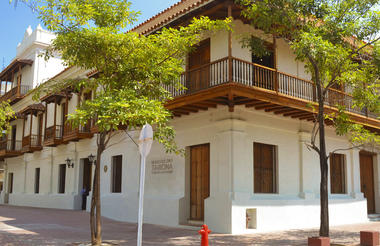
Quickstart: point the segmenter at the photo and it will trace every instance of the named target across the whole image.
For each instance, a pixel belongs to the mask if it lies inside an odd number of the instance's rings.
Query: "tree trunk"
[[[98,136],[96,163],[95,167],[93,191],[91,203],[90,221],[91,227],[91,245],[101,245],[102,241],[101,232],[102,232],[101,223],[101,212],[100,189],[100,163],[102,154],[105,149],[105,138],[107,133],[101,132]]]
[[[95,204],[96,206],[95,199],[96,184],[96,180],[94,177],[93,181],[92,197],[91,200],[90,218],[90,222],[91,236],[91,242],[94,246],[95,242],[95,238],[96,230],[95,223],[94,217],[95,219]],[[95,171],[94,176],[95,178],[96,174],[96,168]]]
[[[328,199],[328,168],[326,152],[325,130],[324,117],[324,99],[322,93],[322,89],[319,84],[318,88],[318,113],[319,135],[319,146],[320,168],[321,173],[320,192],[320,230],[319,235],[325,237],[329,237],[329,222]]]

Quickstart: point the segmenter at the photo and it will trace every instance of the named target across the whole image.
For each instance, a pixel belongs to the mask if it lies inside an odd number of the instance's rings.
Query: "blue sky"
[[[18,43],[22,41],[23,36],[26,29],[30,24],[34,31],[39,22],[39,21],[29,8],[20,3],[15,8],[14,4],[9,4],[9,0],[0,0],[0,14],[1,18],[0,25],[0,29],[3,34],[0,40],[0,70],[5,66],[7,66],[16,55],[16,47]],[[141,22],[179,1],[180,0],[131,0],[132,4],[132,9],[141,12],[139,19],[139,22]]]

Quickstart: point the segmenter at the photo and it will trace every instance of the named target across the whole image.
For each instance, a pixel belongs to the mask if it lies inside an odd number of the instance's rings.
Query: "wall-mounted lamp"
[[[65,159],[68,168],[73,168],[74,167],[74,163],[72,159],[67,158],[66,161]]]
[[[96,155],[95,157],[92,153],[88,156],[88,159],[91,164],[95,164],[95,159]]]

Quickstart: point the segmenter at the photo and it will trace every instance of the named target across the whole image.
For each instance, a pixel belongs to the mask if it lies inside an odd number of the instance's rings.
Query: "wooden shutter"
[[[209,87],[210,73],[210,38],[200,42],[196,48],[189,56],[188,70],[190,71],[188,74],[187,88],[189,93],[202,89]]]
[[[119,193],[121,192],[122,176],[122,155],[117,155],[119,156],[113,156],[112,167],[112,192],[115,193]]]
[[[276,153],[275,146],[266,144],[258,143],[254,143],[254,193],[276,193],[276,181],[277,177],[276,170]]]
[[[346,191],[345,169],[345,156],[342,154],[337,154],[335,153],[331,155],[330,160],[330,183],[331,193],[342,194],[344,194]]]

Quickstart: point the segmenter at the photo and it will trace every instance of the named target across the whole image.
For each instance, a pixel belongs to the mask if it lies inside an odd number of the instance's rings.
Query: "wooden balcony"
[[[0,158],[2,159],[12,157],[14,157],[22,154],[21,150],[22,148],[22,142],[17,140],[2,140],[4,141],[0,141]]]
[[[90,132],[93,134],[95,134],[99,132],[99,129],[97,125],[96,126],[97,118],[98,117],[94,117],[96,118],[91,120]]]
[[[11,105],[17,102],[23,98],[27,93],[30,89],[30,86],[24,85],[20,85],[22,86],[17,86],[13,88],[7,92],[1,95],[0,100],[1,101],[5,101],[9,100]]]
[[[219,105],[224,105],[228,106],[230,111],[234,111],[234,106],[239,105],[244,105],[247,107],[254,107],[258,110],[263,110],[287,117],[297,118],[301,120],[314,121],[315,117],[313,110],[310,104],[317,106],[316,99],[316,89],[312,81],[305,80],[273,69],[239,59],[227,57],[185,72],[181,76],[179,82],[188,90],[176,90],[171,87],[165,88],[173,95],[174,99],[166,103],[166,107],[173,112],[174,116],[178,117]],[[375,129],[380,129],[380,121],[376,119],[376,115],[354,108],[352,96],[344,92],[334,89],[330,89],[327,94],[326,107],[326,112],[337,112],[336,105],[341,105],[345,107],[353,121]]]
[[[31,153],[35,151],[39,151],[42,150],[42,137],[37,135],[31,135],[23,137],[22,144],[22,152],[25,153]]]
[[[91,138],[93,135],[93,133],[91,133],[91,126],[92,125],[88,124],[85,126],[73,127],[70,123],[66,123],[64,127],[63,136],[63,142],[66,143],[72,141],[79,141],[80,139]]]
[[[63,131],[63,129],[61,125],[54,125],[45,129],[44,146],[54,147],[62,143],[63,141],[62,135]]]

